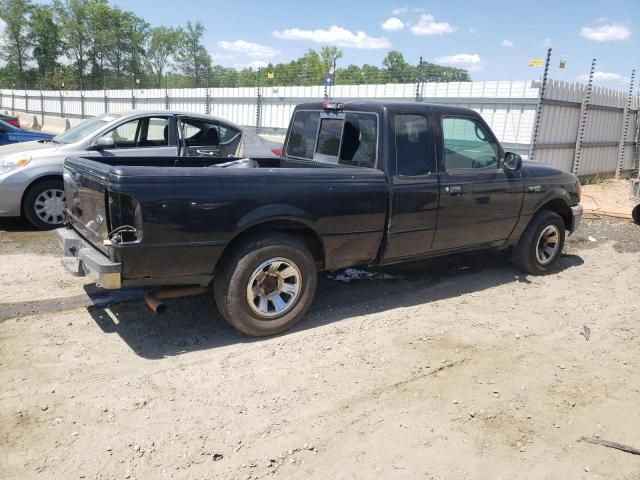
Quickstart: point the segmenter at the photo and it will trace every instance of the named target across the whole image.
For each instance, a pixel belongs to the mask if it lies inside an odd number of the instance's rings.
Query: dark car
[[[550,272],[563,251],[565,232],[574,232],[581,220],[580,185],[577,176],[539,163],[525,162],[515,153],[505,152],[479,113],[467,109],[409,102],[357,101],[342,103],[308,103],[295,107],[281,159],[256,158],[232,161],[195,158],[70,158],[65,162],[66,228],[58,229],[67,269],[75,274],[95,273],[104,289],[138,285],[212,285],[216,303],[225,320],[248,335],[268,335],[284,331],[301,318],[311,304],[316,288],[317,270],[333,270],[357,265],[378,266],[479,249],[512,249],[515,264],[530,275]]]
[[[0,146],[9,144],[42,140],[47,140],[53,137],[54,135],[46,133],[40,132],[23,130],[7,122],[0,120]]]

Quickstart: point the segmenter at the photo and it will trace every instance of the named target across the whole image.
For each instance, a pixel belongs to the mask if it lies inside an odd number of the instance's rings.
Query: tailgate
[[[67,221],[73,227],[98,249],[108,254],[108,250],[103,243],[108,237],[109,232],[106,203],[107,199],[106,188],[109,166],[101,163],[89,160],[76,158],[70,158],[65,161],[63,175],[66,201]]]

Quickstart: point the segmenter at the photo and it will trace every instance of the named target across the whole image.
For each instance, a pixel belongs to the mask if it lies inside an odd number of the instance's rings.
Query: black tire
[[[317,273],[314,258],[302,242],[291,236],[274,232],[261,234],[249,238],[237,246],[222,260],[222,264],[216,272],[214,280],[214,298],[219,311],[229,324],[244,334],[251,336],[266,336],[278,334],[290,328],[302,318],[312,303],[317,285]],[[280,300],[285,299],[289,306],[280,314],[276,314],[277,306],[271,299],[266,303],[271,317],[267,318],[255,312],[262,307],[259,296],[255,296],[253,306],[250,305],[248,286],[254,275],[269,275],[268,266],[258,272],[257,268],[269,261],[273,265],[283,260],[294,266],[294,270],[299,277],[297,294],[290,296],[286,293],[279,294]],[[258,290],[270,280],[261,283],[256,280],[251,282]],[[288,270],[286,262],[282,271]]]
[[[639,225],[640,225],[640,204],[637,204],[632,211],[632,217],[635,223]]]
[[[557,213],[547,210],[540,210],[533,217],[519,241],[514,250],[513,259],[517,267],[529,274],[538,275],[544,274],[550,271],[558,261],[562,253],[565,239],[565,227],[563,219]],[[551,255],[543,248],[538,252],[539,246],[544,246],[543,231],[550,242],[553,241],[554,235],[553,231],[557,236],[553,255]],[[546,246],[551,246],[548,242]]]
[[[23,213],[27,220],[35,227],[42,230],[56,228],[62,225],[64,221],[64,211],[60,214],[47,214],[43,209],[42,204],[45,197],[49,193],[53,192],[56,204],[61,200],[64,207],[64,188],[62,180],[51,179],[36,183],[29,188],[25,195],[23,203]],[[61,198],[59,192],[63,192]],[[49,197],[50,201],[54,197]]]

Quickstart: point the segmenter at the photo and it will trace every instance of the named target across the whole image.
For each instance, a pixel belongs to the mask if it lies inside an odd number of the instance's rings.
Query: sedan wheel
[[[23,211],[25,216],[34,227],[41,229],[49,229],[61,226],[65,218],[65,194],[62,180],[51,179],[42,181],[31,186],[25,195],[23,202]]]
[[[64,191],[57,189],[49,189],[44,191],[37,197],[34,205],[35,213],[41,221],[49,225],[53,226],[61,224],[64,220],[65,198]]]

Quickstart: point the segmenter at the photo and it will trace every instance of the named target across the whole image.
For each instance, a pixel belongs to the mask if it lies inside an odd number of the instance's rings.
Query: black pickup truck
[[[66,225],[57,232],[64,251],[63,265],[75,275],[97,274],[100,287],[111,288],[146,285],[212,285],[219,312],[237,329],[249,335],[269,335],[284,331],[304,315],[314,298],[318,270],[333,270],[351,266],[377,266],[484,248],[512,249],[515,264],[530,275],[548,272],[561,255],[566,232],[573,232],[581,222],[580,184],[576,176],[539,163],[525,162],[515,153],[505,152],[481,116],[472,110],[420,103],[376,101],[350,101],[343,103],[316,102],[299,105],[294,112],[280,159],[126,158],[68,158],[65,163]]]

